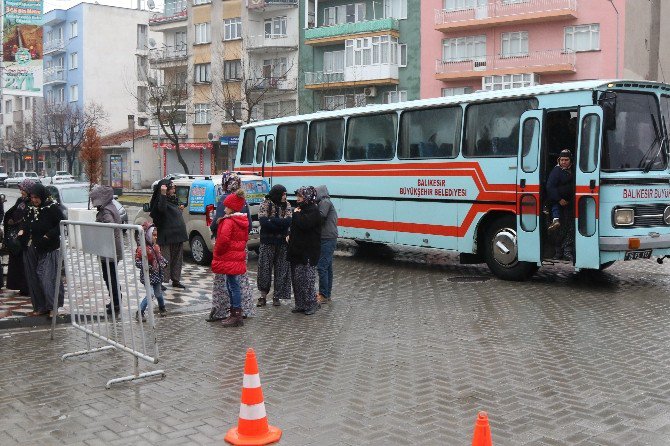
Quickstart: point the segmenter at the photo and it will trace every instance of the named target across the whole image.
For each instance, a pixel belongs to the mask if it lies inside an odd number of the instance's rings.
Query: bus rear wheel
[[[516,281],[523,281],[528,279],[536,272],[538,268],[536,264],[528,262],[520,262],[518,259],[518,249],[516,227],[516,221],[514,217],[510,215],[495,220],[491,226],[486,230],[484,238],[485,246],[485,258],[488,266],[495,276],[503,280]]]

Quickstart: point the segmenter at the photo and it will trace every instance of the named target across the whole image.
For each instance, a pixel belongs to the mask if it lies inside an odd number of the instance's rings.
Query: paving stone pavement
[[[519,284],[495,280],[483,267],[455,265],[454,257],[432,251],[408,250],[392,257],[340,253],[335,261],[334,301],[310,317],[290,313],[290,305],[264,308],[242,328],[230,329],[204,322],[204,313],[189,310],[207,308],[207,303],[188,306],[157,322],[161,358],[158,365],[142,365],[143,370],[165,368],[167,378],[117,385],[105,391],[105,381],[132,371],[132,361],[126,353],[108,352],[60,361],[62,353],[85,348],[84,334],[61,325],[53,342],[44,330],[0,330],[0,436],[2,445],[21,444],[136,445],[223,444],[224,433],[237,422],[245,351],[250,346],[256,350],[270,423],[284,429],[281,445],[470,445],[477,410],[489,412],[494,445],[670,445],[670,336],[668,329],[670,280],[664,266],[648,261],[626,262],[600,274],[574,274],[564,267],[545,268],[531,281]],[[211,278],[205,268],[195,267],[194,283],[190,292],[207,297]]]

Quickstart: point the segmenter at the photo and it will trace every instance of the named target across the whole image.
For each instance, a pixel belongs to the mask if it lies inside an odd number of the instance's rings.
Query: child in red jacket
[[[225,216],[219,219],[216,240],[214,248],[212,264],[212,271],[216,274],[226,275],[226,285],[231,301],[231,315],[221,322],[226,327],[234,327],[243,325],[241,302],[240,276],[246,273],[246,246],[248,239],[248,215],[241,212],[245,204],[244,190],[239,189],[234,193],[230,194],[223,202],[225,209]]]

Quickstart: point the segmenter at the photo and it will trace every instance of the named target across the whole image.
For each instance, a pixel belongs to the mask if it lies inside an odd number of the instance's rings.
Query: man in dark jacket
[[[338,216],[335,207],[330,199],[329,192],[326,185],[316,187],[318,206],[322,222],[321,235],[321,249],[319,261],[317,267],[319,278],[319,292],[317,299],[319,304],[330,302],[331,296],[333,277],[333,271],[332,267],[334,251],[336,247],[338,235],[338,227],[337,229]]]
[[[288,256],[291,266],[292,283],[295,299],[295,307],[292,312],[313,315],[319,307],[315,293],[316,266],[320,256],[321,218],[316,202],[316,189],[311,186],[304,186],[295,192],[297,199],[297,206],[293,211],[289,237]]]
[[[123,258],[123,247],[121,237],[121,231],[117,229],[114,231],[116,258],[100,257],[103,278],[108,289],[112,297],[112,303],[106,305],[106,310],[108,314],[112,314],[112,307],[115,314],[120,314],[120,293],[117,281],[117,262]],[[113,190],[110,186],[102,185],[94,187],[90,194],[91,205],[97,209],[96,222],[105,223],[122,224],[121,218],[116,207],[113,202],[114,195]]]
[[[171,278],[173,288],[186,288],[180,281],[183,258],[183,245],[188,239],[182,213],[184,206],[179,203],[176,194],[176,187],[171,180],[161,180],[154,190],[150,203],[150,215],[158,231],[158,242],[163,256],[168,262],[163,281],[168,282]]]
[[[547,181],[546,189],[552,216],[552,222],[547,229],[552,232],[562,227],[562,234],[557,234],[556,241],[556,248],[554,259],[557,260],[563,259],[572,261],[573,257],[574,233],[574,219],[572,209],[574,205],[574,177],[571,169],[572,165],[572,155],[570,150],[565,149],[560,152],[558,159],[558,163],[551,172]]]

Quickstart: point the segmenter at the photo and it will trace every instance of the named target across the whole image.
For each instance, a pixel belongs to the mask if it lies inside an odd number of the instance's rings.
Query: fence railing
[[[324,84],[329,83],[344,82],[344,72],[337,72],[325,73],[322,71],[317,72],[305,72],[305,84],[308,85]]]
[[[455,10],[443,10],[439,9],[435,10],[435,26],[443,25],[456,24],[464,22],[507,17],[521,17],[525,15],[538,15],[544,13],[550,14],[559,11],[571,11],[576,12],[577,8],[577,0],[537,0],[507,1],[504,0],[500,1],[492,1],[480,6]]]
[[[533,69],[569,65],[574,71],[576,63],[576,54],[568,50],[545,50],[519,55],[495,55],[471,58],[464,60],[442,60],[438,59],[436,62],[436,74],[450,74],[483,71],[491,71],[516,68],[523,69],[527,69],[532,72]]]

